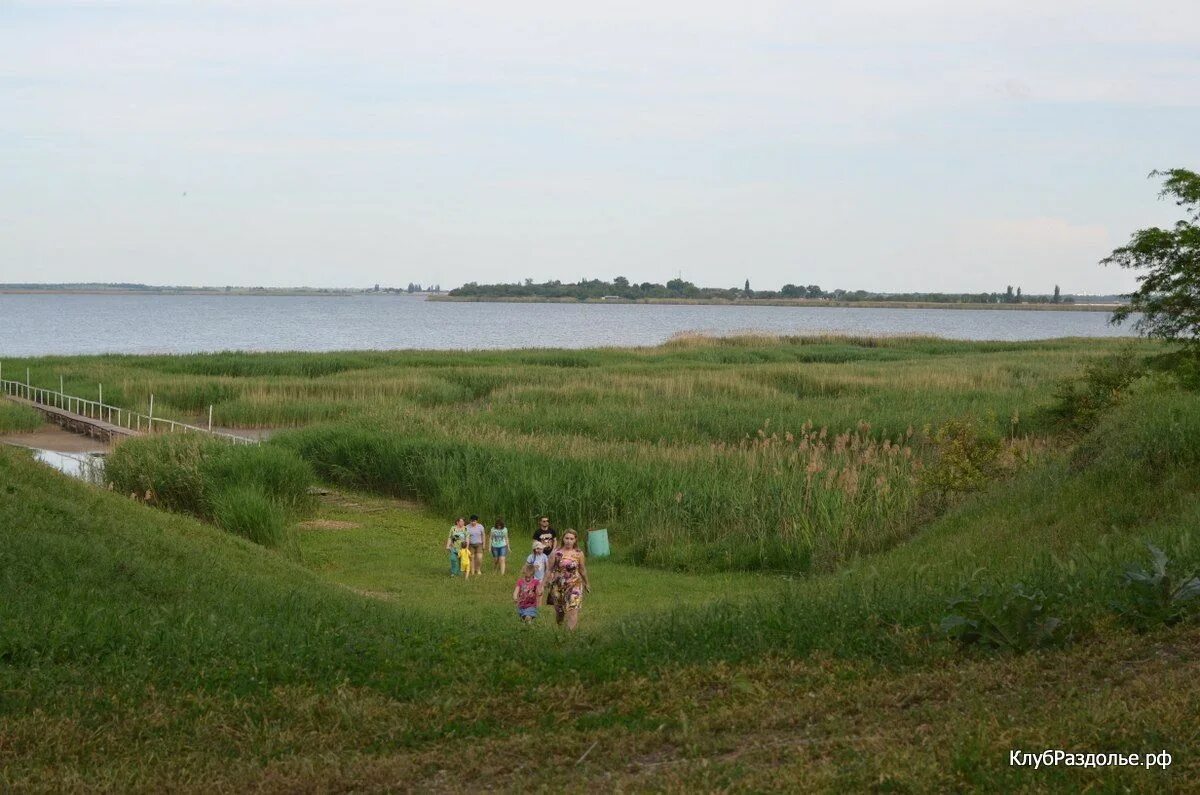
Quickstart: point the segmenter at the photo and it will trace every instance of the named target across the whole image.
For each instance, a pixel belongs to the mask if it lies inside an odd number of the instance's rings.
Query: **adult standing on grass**
[[[466,520],[460,516],[450,530],[445,547],[449,554],[450,570],[450,576],[458,576],[461,572],[459,552],[462,543],[467,539]]]
[[[472,560],[471,570],[474,576],[482,575],[486,529],[478,520],[478,515],[472,515],[469,523],[466,527]]]
[[[557,534],[554,528],[550,524],[550,520],[548,516],[541,516],[539,520],[538,525],[533,534],[533,541],[542,543],[544,553],[548,556],[552,555],[553,550],[557,548]]]
[[[497,518],[490,532],[490,541],[491,553],[494,564],[494,571],[498,571],[503,576],[506,572],[506,564],[509,548],[508,530],[502,518]]]
[[[553,599],[557,624],[571,631],[577,628],[584,593],[590,593],[584,553],[578,546],[578,536],[574,530],[569,529],[564,532],[561,545],[551,557],[550,586],[548,599]]]

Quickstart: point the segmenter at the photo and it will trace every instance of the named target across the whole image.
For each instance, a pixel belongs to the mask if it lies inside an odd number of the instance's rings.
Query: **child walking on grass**
[[[542,592],[542,585],[541,580],[536,578],[533,564],[526,563],[523,567],[513,593],[513,599],[516,605],[519,618],[524,625],[532,624],[537,617],[538,611],[538,606]]]
[[[469,542],[465,540],[461,542],[461,546],[458,552],[459,565],[463,577],[468,579],[472,570],[472,553],[469,547]]]
[[[506,566],[509,543],[509,535],[508,530],[502,518],[497,518],[493,527],[490,532],[490,544],[494,567],[502,577],[506,572]]]
[[[465,519],[460,516],[451,528],[446,541],[445,548],[448,553],[451,577],[459,576],[463,573],[461,569],[459,550],[460,543],[467,538]]]
[[[534,575],[536,579],[544,582],[549,565],[549,561],[543,545],[541,541],[535,541],[532,546],[532,552],[527,558],[526,563],[534,567]]]

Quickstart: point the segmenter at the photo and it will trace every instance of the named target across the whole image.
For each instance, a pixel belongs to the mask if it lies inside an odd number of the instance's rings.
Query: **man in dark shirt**
[[[555,529],[550,526],[550,521],[548,516],[542,516],[539,520],[538,526],[533,533],[532,540],[542,542],[545,553],[548,557],[557,546],[557,533]]]

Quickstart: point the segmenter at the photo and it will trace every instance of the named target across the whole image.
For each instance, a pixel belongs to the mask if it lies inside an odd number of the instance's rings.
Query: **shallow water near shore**
[[[104,481],[104,473],[105,453],[67,453],[53,450],[33,449],[34,459],[40,462],[74,478],[96,485],[102,485]]]
[[[186,353],[230,350],[489,349],[544,347],[567,348],[653,346],[685,331],[720,335],[744,332],[805,335],[832,333],[879,336],[925,335],[968,340],[1028,340],[1061,337],[1131,337],[1130,327],[1111,326],[1106,312],[825,307],[461,302],[436,302],[417,297],[386,295],[315,296],[0,294],[0,357],[113,353]]]

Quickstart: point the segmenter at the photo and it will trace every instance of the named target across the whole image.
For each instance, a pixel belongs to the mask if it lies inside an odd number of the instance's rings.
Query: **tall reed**
[[[518,533],[547,511],[560,526],[609,527],[615,543],[636,560],[670,567],[809,570],[830,567],[847,558],[885,548],[903,534],[916,504],[918,460],[909,435],[878,441],[867,424],[838,435],[804,426],[796,434],[760,432],[734,445],[715,444],[699,450],[632,450],[626,457],[550,453],[511,439],[506,446],[378,431],[365,425],[329,425],[287,433],[275,439],[313,464],[319,474],[335,482],[420,500],[446,511],[507,515]]]

